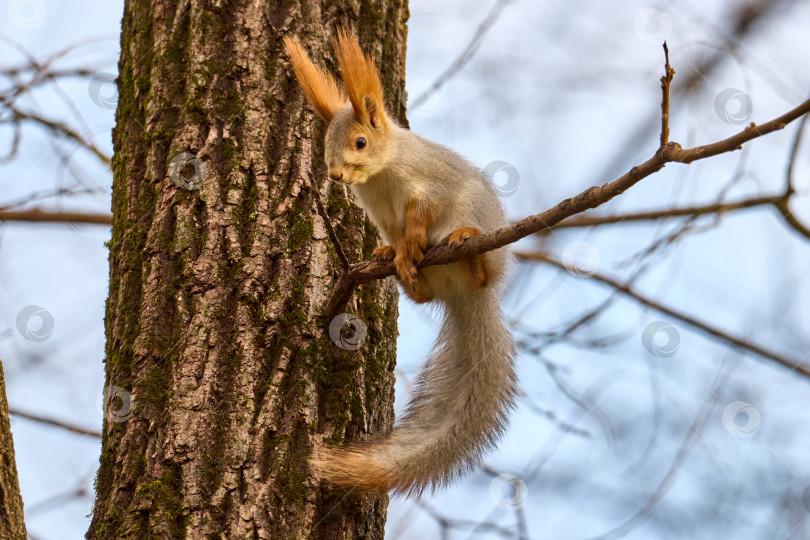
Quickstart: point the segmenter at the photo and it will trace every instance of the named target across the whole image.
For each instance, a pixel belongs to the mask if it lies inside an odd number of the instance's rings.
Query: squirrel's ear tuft
[[[386,129],[388,120],[384,108],[383,93],[377,70],[373,58],[369,55],[364,54],[357,40],[344,27],[338,30],[335,42],[336,52],[346,90],[357,120],[367,124],[376,129]]]
[[[335,79],[332,75],[314,65],[297,38],[285,36],[284,41],[285,47],[290,57],[293,69],[303,91],[318,114],[328,123],[343,106],[347,97],[341,92]]]

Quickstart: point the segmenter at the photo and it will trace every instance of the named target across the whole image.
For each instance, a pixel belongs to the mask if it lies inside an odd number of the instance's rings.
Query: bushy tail
[[[403,418],[391,434],[383,440],[342,449],[322,449],[313,464],[321,477],[336,486],[364,490],[389,490],[405,494],[421,493],[426,487],[435,488],[449,483],[477,465],[484,453],[492,448],[507,426],[507,417],[515,402],[517,385],[511,336],[503,325],[497,291],[491,287],[478,291],[471,290],[456,297],[445,299],[445,318],[437,341],[424,369],[418,377],[414,396]]]

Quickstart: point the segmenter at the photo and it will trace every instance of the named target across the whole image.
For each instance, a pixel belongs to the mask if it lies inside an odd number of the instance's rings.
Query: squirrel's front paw
[[[395,251],[393,247],[389,245],[383,245],[377,247],[373,250],[372,257],[376,260],[382,262],[390,261],[394,259],[395,255]]]

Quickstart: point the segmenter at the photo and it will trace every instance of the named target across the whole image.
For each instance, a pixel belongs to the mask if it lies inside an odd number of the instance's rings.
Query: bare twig
[[[704,333],[761,357],[775,362],[810,379],[810,364],[805,364],[802,359],[797,360],[785,357],[775,352],[757,344],[731,334],[726,331],[694,317],[688,314],[662,304],[633,290],[628,283],[624,283],[599,273],[594,273],[589,278],[608,286],[644,305],[680,321]],[[535,253],[521,252],[516,254],[518,258],[529,261],[534,261],[546,263],[556,267],[561,270],[566,270],[562,262],[544,253]]]
[[[724,203],[717,203],[699,206],[656,210],[626,214],[596,215],[585,215],[566,220],[554,226],[554,229],[587,227],[628,222],[648,221],[672,218],[689,217],[708,214],[723,214],[732,211],[770,205],[777,205],[785,198],[782,194],[778,196],[754,197],[734,202]]]
[[[63,123],[47,119],[32,112],[24,112],[14,108],[10,108],[14,116],[12,121],[17,122],[21,120],[29,121],[37,124],[49,130],[75,142],[95,155],[101,161],[107,165],[111,165],[111,158],[102,151],[71,128]]]
[[[777,206],[777,207],[787,223],[797,232],[806,238],[810,240],[810,229],[800,222],[790,210],[788,200],[784,198]]]
[[[312,176],[309,174],[309,178],[318,212],[324,222],[328,235],[339,258],[342,266],[344,270],[348,270],[350,266],[350,263],[342,247],[326,210],[320,197],[317,184]]]
[[[538,415],[542,416],[548,420],[561,430],[565,432],[586,438],[593,438],[592,434],[589,431],[567,423],[558,416],[554,411],[545,409],[536,404],[525,391],[520,393],[522,398],[530,410]]]
[[[808,117],[807,115],[802,118],[797,130],[790,153],[785,175],[785,196],[776,206],[788,224],[797,232],[806,238],[810,239],[810,229],[801,222],[790,210],[790,198],[795,192],[795,188],[793,182],[793,175],[794,165],[802,139],[802,137]]]
[[[663,47],[665,58],[665,74],[661,77],[662,99],[662,114],[661,116],[662,126],[660,138],[660,146],[663,147],[667,145],[669,141],[669,122],[670,100],[670,86],[674,76],[675,70],[670,66],[667,45],[665,41]]]
[[[800,145],[801,145],[803,133],[808,119],[806,114],[801,120],[798,126],[791,149],[789,156],[785,174],[786,180],[785,194],[788,196],[792,195],[795,191],[793,180],[793,174],[794,166]]]
[[[750,37],[757,29],[761,29],[763,21],[773,17],[780,12],[784,13],[781,8],[789,8],[791,3],[798,6],[801,2],[788,2],[784,0],[747,0],[736,4],[730,16],[723,19],[728,22],[730,28],[723,36],[723,43],[711,54],[707,56],[701,55],[685,61],[693,68],[675,85],[675,94],[695,95],[704,88],[711,75],[720,69],[729,58],[733,58],[734,53],[740,48],[742,41]],[[658,126],[654,117],[645,115],[624,140],[615,145],[616,148],[633,149],[642,147]],[[635,155],[634,151],[617,153],[602,169],[598,177],[610,177],[623,169],[628,161]],[[681,3],[680,9],[689,9],[687,4]]]
[[[29,193],[16,199],[4,201],[0,205],[0,211],[21,210],[23,206],[36,202],[43,201],[52,198],[56,198],[89,194],[107,193],[105,189],[98,187],[72,186],[68,187],[60,186],[52,189],[37,190]]]
[[[461,54],[434,82],[429,88],[412,101],[412,108],[416,108],[423,104],[435,92],[462,69],[473,57],[480,46],[486,34],[494,24],[510,0],[498,0],[484,20],[479,25],[470,42]]]
[[[29,420],[57,427],[75,433],[95,437],[100,439],[103,435],[101,433],[95,430],[79,427],[62,421],[44,417],[37,415],[21,411],[13,408],[9,408],[9,414],[15,416]]]
[[[473,520],[452,518],[445,517],[432,507],[418,499],[415,504],[418,506],[434,519],[442,528],[469,528],[475,531],[482,531],[495,533],[505,538],[513,538],[517,535],[510,529],[499,525],[491,521],[478,522]]]
[[[667,473],[650,496],[643,507],[632,517],[623,524],[616,528],[591,540],[605,540],[623,537],[636,528],[652,515],[657,508],[675,487],[674,483],[685,464],[698,436],[705,426],[720,396],[717,390],[723,381],[728,378],[727,357],[718,371],[712,386],[697,415],[693,421]],[[702,463],[704,458],[697,463]]]

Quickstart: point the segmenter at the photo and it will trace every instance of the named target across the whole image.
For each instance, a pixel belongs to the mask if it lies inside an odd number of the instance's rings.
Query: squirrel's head
[[[308,100],[317,112],[328,124],[325,142],[325,158],[330,179],[353,185],[365,183],[370,177],[386,168],[391,160],[388,136],[393,123],[385,112],[381,83],[373,59],[362,51],[358,42],[345,30],[339,30],[334,44],[346,92],[339,87],[335,78],[322,69],[315,66],[296,38],[284,37],[284,44],[290,56],[295,74]]]

